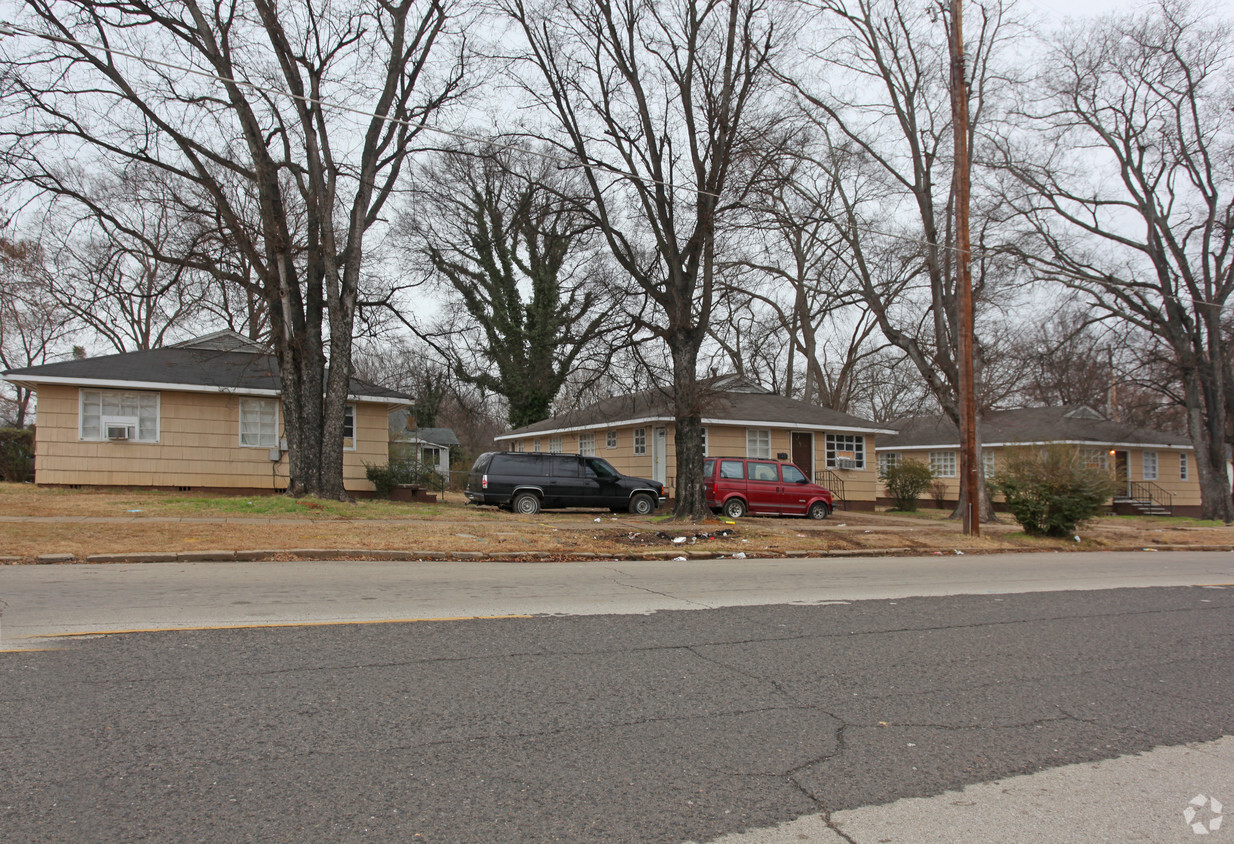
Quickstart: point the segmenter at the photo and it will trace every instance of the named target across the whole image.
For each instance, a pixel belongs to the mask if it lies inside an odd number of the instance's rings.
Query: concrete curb
[[[966,554],[1027,553],[1032,549],[974,549],[969,551],[924,549],[895,546],[882,548],[814,550],[785,552],[763,551],[725,552],[686,547],[671,549],[632,548],[619,555],[567,551],[551,552],[526,551],[480,552],[407,549],[315,548],[186,551],[182,552],[141,552],[92,554],[81,559],[70,553],[42,554],[33,559],[0,555],[0,564],[13,565],[32,562],[41,565],[81,563],[94,564],[192,562],[247,562],[320,560],[361,562],[365,561],[578,562],[621,559],[671,562],[683,557],[689,560],[734,558],[737,552],[745,555],[737,559],[838,558],[893,556],[960,556]],[[1150,546],[1111,546],[1106,548],[1077,550],[1117,552],[1157,552],[1180,551],[1234,552],[1234,545],[1194,545],[1163,544]]]

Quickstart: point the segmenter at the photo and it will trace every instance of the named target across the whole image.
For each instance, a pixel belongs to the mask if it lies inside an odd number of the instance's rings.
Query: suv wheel
[[[742,499],[734,497],[725,502],[723,510],[724,514],[730,518],[735,519],[745,517],[747,510],[745,503]]]
[[[516,495],[512,502],[512,510],[517,513],[525,515],[536,515],[540,510],[540,502],[538,498],[535,494],[527,492],[523,492]]]
[[[816,520],[826,519],[830,515],[831,510],[825,502],[820,501],[814,503],[810,508],[808,512],[809,518]]]
[[[631,514],[643,516],[651,515],[654,511],[656,506],[655,500],[649,494],[636,494],[631,499],[629,506],[629,510]]]

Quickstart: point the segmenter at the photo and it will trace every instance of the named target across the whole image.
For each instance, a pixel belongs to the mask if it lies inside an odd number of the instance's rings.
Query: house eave
[[[981,443],[980,448],[999,448],[1036,447],[1056,445],[1081,446],[1106,449],[1111,448],[1132,448],[1162,450],[1179,450],[1194,451],[1194,447],[1189,444],[1106,442],[1087,440],[1037,440],[1031,441],[997,442]],[[875,452],[892,452],[938,450],[958,450],[961,446],[957,443],[922,444],[902,446],[885,444],[876,446]]]
[[[246,396],[279,397],[282,391],[269,389],[163,382],[137,381],[55,376],[42,376],[35,379],[0,375],[5,380],[24,388],[37,390],[39,384],[93,388],[188,392],[193,393],[227,393]],[[348,394],[350,400],[383,404],[397,407],[410,406],[410,401],[387,396],[375,396]]]
[[[805,430],[821,432],[835,432],[895,435],[897,430],[798,422],[778,422],[758,420],[739,420],[720,418],[703,418],[701,422],[703,426],[759,427],[786,430]],[[498,442],[579,432],[608,430],[619,427],[652,423],[675,423],[675,418],[670,416],[651,416],[639,418],[609,421],[520,433],[513,432],[496,436],[494,440]]]

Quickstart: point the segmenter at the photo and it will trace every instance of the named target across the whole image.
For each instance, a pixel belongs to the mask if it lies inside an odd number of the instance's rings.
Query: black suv
[[[606,461],[597,457],[574,454],[544,453],[490,452],[481,455],[472,467],[465,492],[470,503],[495,505],[528,515],[537,513],[543,508],[588,507],[605,507],[614,511],[625,510],[638,515],[649,515],[665,500],[664,485],[654,481],[622,475]]]

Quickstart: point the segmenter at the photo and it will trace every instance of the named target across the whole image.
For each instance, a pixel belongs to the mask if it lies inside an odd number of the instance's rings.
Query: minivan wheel
[[[734,519],[742,518],[746,515],[747,509],[744,501],[738,498],[732,498],[727,501],[724,506],[724,512],[727,517]]]
[[[536,515],[540,510],[540,502],[537,496],[532,493],[523,492],[516,495],[513,500],[512,505],[512,510],[517,513],[525,515]]]
[[[809,518],[817,520],[825,519],[830,515],[831,510],[825,502],[820,501],[814,503],[810,508],[808,512]]]
[[[631,514],[643,516],[650,515],[654,512],[656,506],[656,502],[650,495],[644,494],[636,494],[631,499],[629,506],[629,510]]]

